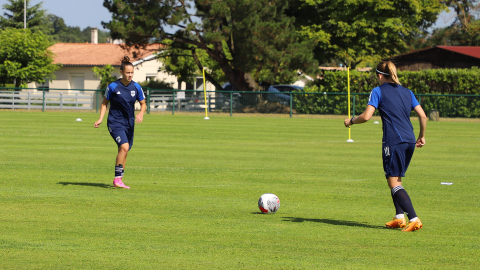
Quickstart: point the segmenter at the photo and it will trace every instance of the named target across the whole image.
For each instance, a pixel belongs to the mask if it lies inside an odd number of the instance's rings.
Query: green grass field
[[[112,188],[116,147],[107,130],[105,121],[99,129],[92,128],[99,115],[93,113],[0,111],[0,269],[480,269],[480,122],[428,122],[427,146],[417,149],[405,179],[404,184],[424,225],[423,230],[409,233],[384,228],[384,224],[394,216],[393,203],[383,175],[381,156],[381,126],[371,122],[351,128],[354,143],[346,143],[348,133],[340,119],[319,119],[211,116],[211,120],[205,121],[202,116],[168,115],[146,115],[143,123],[136,126],[135,142],[129,155],[124,180],[131,190]],[[264,193],[275,193],[281,200],[281,209],[274,215],[259,214],[257,199]],[[450,187],[440,182],[454,182]],[[418,122],[413,121],[414,127],[418,131]]]

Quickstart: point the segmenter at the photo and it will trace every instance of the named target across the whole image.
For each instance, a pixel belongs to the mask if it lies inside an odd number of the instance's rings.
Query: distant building
[[[429,48],[418,50],[389,58],[396,64],[398,70],[418,71],[424,69],[460,68],[470,68],[474,66],[480,67],[480,46],[435,46]]]
[[[58,43],[48,48],[54,53],[54,64],[62,64],[62,68],[55,72],[56,78],[55,80],[41,84],[34,82],[28,84],[28,88],[49,88],[66,89],[60,91],[71,93],[78,92],[72,89],[98,89],[100,85],[100,78],[95,78],[92,67],[102,67],[108,64],[112,65],[117,71],[113,74],[120,78],[121,76],[119,72],[121,61],[124,56],[129,56],[134,68],[134,75],[133,80],[137,82],[142,82],[152,80],[164,81],[172,84],[174,88],[179,89],[203,88],[203,78],[197,79],[194,85],[178,85],[178,81],[176,77],[158,70],[164,64],[156,59],[156,54],[162,45],[158,44],[147,45],[144,49],[140,47],[129,51],[123,49],[120,41],[113,43],[104,43],[98,44],[96,29],[92,29],[92,43]],[[213,85],[207,83],[207,90],[214,90]]]

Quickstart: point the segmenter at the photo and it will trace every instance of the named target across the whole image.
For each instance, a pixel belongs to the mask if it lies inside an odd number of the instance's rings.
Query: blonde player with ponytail
[[[415,147],[419,148],[425,146],[426,115],[422,108],[416,99],[412,91],[402,86],[398,79],[395,65],[390,61],[384,61],[377,65],[376,72],[377,79],[380,85],[372,90],[366,110],[360,116],[349,119],[345,119],[344,124],[347,128],[354,124],[359,124],[367,122],[372,116],[375,110],[378,109],[382,120],[383,128],[382,153],[384,170],[395,208],[396,214],[392,221],[385,223],[386,227],[391,228],[406,228],[401,231],[415,231],[420,229],[424,226],[416,214],[409,196],[402,185],[402,180],[412,158]],[[418,137],[416,139],[413,131],[413,127],[410,121],[410,113],[413,109],[418,114],[420,121],[420,128]],[[409,219],[408,227],[404,214],[406,213]]]

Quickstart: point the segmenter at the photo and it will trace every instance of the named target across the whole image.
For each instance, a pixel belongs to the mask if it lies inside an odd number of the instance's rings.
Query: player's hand
[[[350,122],[351,124],[350,119],[345,119],[344,124],[346,128],[347,126],[347,128],[351,126]]]
[[[94,127],[97,128],[99,127],[102,122],[102,120],[99,120],[95,122]]]
[[[136,123],[142,123],[143,121],[143,115],[144,114],[140,113],[136,115]]]
[[[424,146],[425,144],[425,138],[423,137],[419,138],[418,138],[416,142],[416,148],[420,148]]]

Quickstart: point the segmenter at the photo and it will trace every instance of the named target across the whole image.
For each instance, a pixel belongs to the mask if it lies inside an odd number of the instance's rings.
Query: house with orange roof
[[[55,54],[54,64],[62,64],[62,68],[55,72],[55,80],[41,84],[33,82],[28,85],[29,88],[36,88],[61,89],[60,92],[74,93],[78,93],[78,89],[99,89],[100,85],[100,79],[96,78],[92,68],[95,67],[102,67],[108,64],[112,65],[117,71],[113,74],[120,78],[121,76],[119,72],[121,61],[125,55],[129,56],[134,67],[134,75],[133,80],[137,82],[142,82],[152,80],[164,81],[171,84],[175,89],[191,89],[197,84],[204,83],[200,79],[193,85],[179,85],[176,77],[158,70],[163,64],[156,58],[156,54],[162,45],[158,44],[153,44],[128,50],[121,44],[114,44],[106,43],[98,44],[97,39],[95,27],[92,31],[92,43],[58,43],[51,46],[49,50]],[[208,83],[207,90],[214,90],[214,86]],[[84,94],[91,93],[85,90]]]

